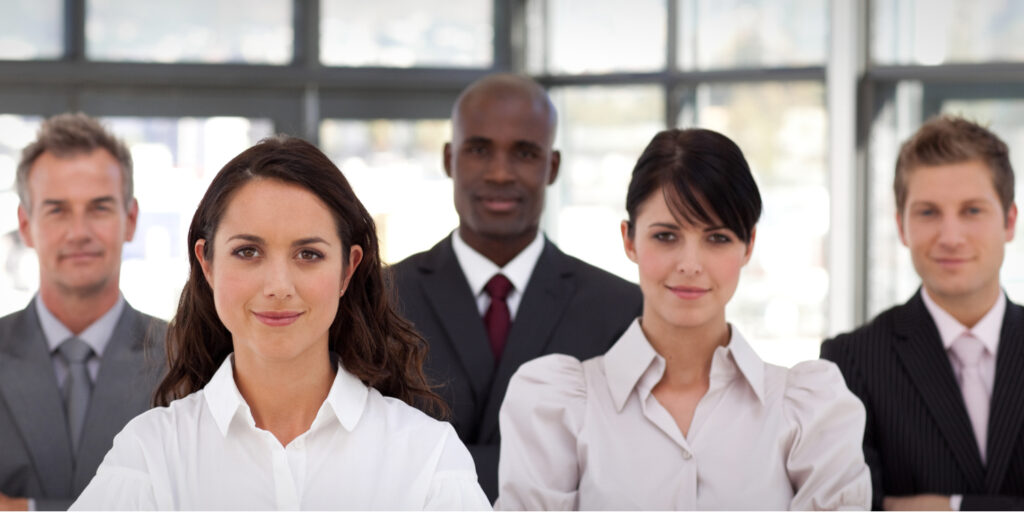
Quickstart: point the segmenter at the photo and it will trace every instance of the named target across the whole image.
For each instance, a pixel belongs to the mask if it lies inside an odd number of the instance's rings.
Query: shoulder
[[[422,411],[397,398],[383,395],[374,388],[370,387],[366,400],[365,419],[368,425],[373,423],[373,428],[392,436],[412,436],[422,441],[433,440],[437,442],[444,442],[448,434],[449,424],[431,417]]]
[[[34,317],[34,312],[30,312],[31,302],[28,307],[18,311],[13,312],[0,318],[0,347],[13,343],[20,338],[17,331],[23,330],[31,327],[26,324],[29,317]],[[38,330],[38,321],[34,327]]]
[[[639,295],[640,291],[638,285],[600,268],[561,251],[553,242],[549,242],[552,254],[551,259],[560,261],[563,266],[571,270],[582,284],[610,288],[610,291]]]
[[[416,278],[421,274],[424,267],[430,268],[436,266],[439,260],[449,256],[454,257],[454,253],[451,248],[450,236],[444,238],[428,250],[413,254],[394,264],[387,266],[386,272],[397,282]]]
[[[420,410],[396,398],[382,395],[375,388],[370,388],[367,400],[367,407],[356,431],[373,438],[373,442],[381,442],[386,447],[400,451],[403,467],[433,467],[435,471],[454,470],[475,471],[472,457],[450,423],[432,418]]]
[[[867,349],[871,350],[881,345],[887,345],[895,335],[895,326],[898,320],[906,314],[907,304],[893,307],[879,314],[869,322],[852,331],[840,334],[822,343],[821,352],[822,357],[835,361],[844,355],[861,350]]]
[[[537,402],[556,403],[568,406],[586,399],[586,382],[582,362],[572,356],[561,354],[550,354],[530,361],[520,366],[511,378],[505,400],[513,405],[528,406]]]
[[[181,446],[183,441],[196,438],[199,433],[199,417],[206,405],[201,390],[173,402],[169,406],[152,408],[140,414],[127,423],[123,429],[114,438],[112,447],[104,461],[104,465],[141,469],[148,467],[157,459],[170,461]]]
[[[812,360],[799,363],[786,372],[786,383],[784,393],[784,407],[788,415],[800,422],[812,417],[817,417],[823,414],[835,414],[840,411],[855,415],[864,415],[863,408],[858,398],[849,390],[837,365],[830,361],[822,360]]]

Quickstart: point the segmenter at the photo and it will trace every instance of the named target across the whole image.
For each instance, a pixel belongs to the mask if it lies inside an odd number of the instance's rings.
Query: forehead
[[[317,236],[329,241],[338,239],[336,224],[331,211],[319,197],[301,186],[272,179],[256,179],[241,186],[230,198],[216,233],[228,236],[243,233],[257,235],[268,239],[281,238],[290,242],[296,239]]]
[[[982,160],[969,160],[969,161],[931,166],[921,166],[911,169],[906,176],[906,189],[908,201],[965,201],[979,199],[1000,201],[995,185],[993,172]]]
[[[73,153],[59,157],[48,151],[41,154],[33,163],[29,171],[27,182],[33,202],[45,200],[68,200],[80,198],[90,199],[95,197],[112,196],[118,201],[122,200],[122,180],[120,164],[106,149],[95,149],[91,151]]]
[[[455,114],[453,125],[454,138],[460,140],[477,137],[500,141],[526,140],[545,146],[550,145],[553,137],[553,128],[552,116],[546,101],[521,90],[509,89],[476,91],[468,95],[461,100]]]

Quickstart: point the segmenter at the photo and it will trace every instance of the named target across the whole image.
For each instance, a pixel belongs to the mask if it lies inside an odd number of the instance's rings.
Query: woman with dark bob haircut
[[[626,199],[627,220],[620,225],[625,253],[638,266],[644,311],[606,354],[582,362],[566,355],[549,355],[523,365],[513,377],[500,412],[501,444],[498,509],[833,509],[870,507],[871,482],[861,449],[865,417],[864,407],[847,389],[837,367],[826,361],[806,361],[789,369],[763,363],[735,326],[726,321],[726,306],[752,253],[761,206],[760,193],[741,150],[729,138],[706,129],[660,131],[645,149],[634,168]]]
[[[168,332],[167,351],[170,370],[155,394],[156,407],[132,420],[117,437],[97,473],[73,507],[89,509],[482,509],[490,506],[477,481],[472,459],[448,423],[436,421],[412,406],[417,403],[443,415],[445,407],[429,386],[421,369],[426,343],[392,307],[382,273],[375,224],[338,168],[314,146],[299,139],[281,136],[262,141],[234,158],[216,175],[193,217],[188,237],[190,274]]]

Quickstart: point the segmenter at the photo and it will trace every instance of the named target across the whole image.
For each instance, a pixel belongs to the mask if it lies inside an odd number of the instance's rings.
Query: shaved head
[[[461,120],[467,108],[471,109],[477,107],[482,100],[499,101],[517,99],[527,99],[533,111],[543,118],[547,120],[550,137],[548,144],[553,146],[557,122],[557,112],[546,90],[536,82],[526,76],[508,73],[499,73],[485,76],[472,83],[461,92],[453,106],[451,115],[453,132],[460,130]],[[453,138],[458,137],[453,134]]]

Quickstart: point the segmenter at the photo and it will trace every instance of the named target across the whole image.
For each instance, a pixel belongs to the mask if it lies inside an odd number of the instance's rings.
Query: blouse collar
[[[635,319],[626,331],[604,357],[603,362],[610,390],[616,409],[621,412],[635,388],[643,401],[664,374],[665,361],[653,348],[642,331],[639,319]],[[737,372],[744,378],[760,402],[764,404],[764,364],[736,328],[730,325],[730,340],[727,346],[717,347],[712,358],[710,388],[716,388],[729,382]]]
[[[251,427],[255,427],[255,422],[250,409],[238,389],[233,377],[233,363],[234,355],[230,354],[221,365],[212,378],[203,390],[206,401],[215,422],[222,435],[226,436],[232,420],[237,416]],[[365,408],[369,389],[359,378],[346,371],[339,361],[338,370],[329,392],[310,429],[333,417],[348,431],[352,431],[356,426]]]

